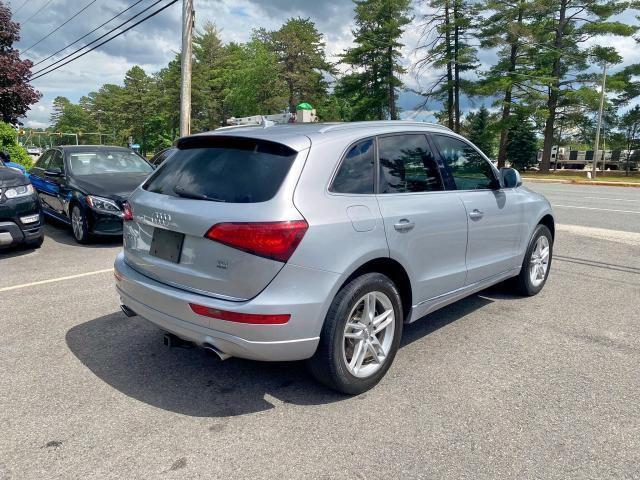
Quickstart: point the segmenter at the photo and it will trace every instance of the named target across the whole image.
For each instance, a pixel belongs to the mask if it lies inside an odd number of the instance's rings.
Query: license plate
[[[184,240],[184,235],[185,234],[159,228],[154,228],[150,249],[150,254],[159,258],[175,263],[179,263],[181,254],[182,247]]]

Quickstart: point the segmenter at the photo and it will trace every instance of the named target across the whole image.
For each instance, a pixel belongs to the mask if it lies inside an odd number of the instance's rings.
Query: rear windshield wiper
[[[203,200],[207,201],[220,202],[226,202],[226,200],[208,196],[208,195],[192,192],[186,191],[181,185],[176,185],[172,190],[179,196],[185,198]]]

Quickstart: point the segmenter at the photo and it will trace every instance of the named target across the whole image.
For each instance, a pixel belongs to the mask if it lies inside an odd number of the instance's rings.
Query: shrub
[[[11,161],[22,165],[28,169],[33,165],[33,161],[24,148],[18,144],[15,129],[10,125],[0,121],[0,151],[4,151],[9,154]]]

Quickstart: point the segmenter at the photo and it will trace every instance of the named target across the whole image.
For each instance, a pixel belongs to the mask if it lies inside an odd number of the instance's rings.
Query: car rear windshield
[[[179,149],[150,177],[143,187],[146,191],[174,196],[232,203],[252,203],[263,202],[273,198],[287,174],[296,156],[295,151],[283,145],[267,141],[234,137],[213,136],[215,137],[191,137],[181,140],[178,145]]]

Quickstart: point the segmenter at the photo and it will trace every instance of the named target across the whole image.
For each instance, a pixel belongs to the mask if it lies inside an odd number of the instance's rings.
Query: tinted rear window
[[[152,175],[143,188],[151,192],[174,196],[183,196],[204,197],[230,203],[252,203],[263,202],[273,198],[287,174],[297,154],[294,150],[279,144],[264,141],[220,136],[221,137],[187,138],[179,145],[179,149]]]

